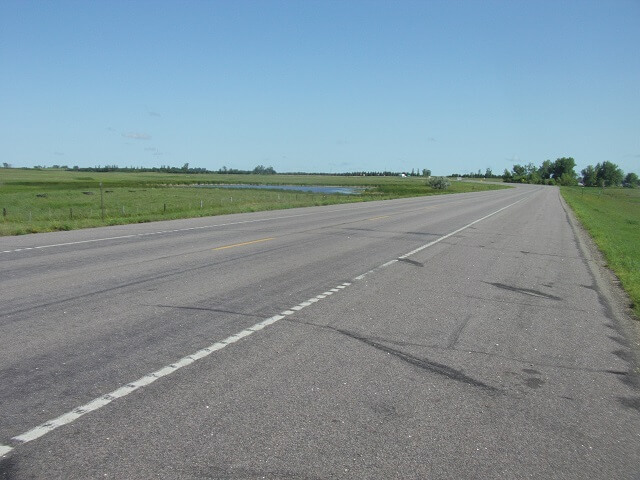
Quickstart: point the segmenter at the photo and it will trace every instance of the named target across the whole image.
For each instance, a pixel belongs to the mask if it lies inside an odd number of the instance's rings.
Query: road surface
[[[640,400],[637,333],[616,301],[554,187],[524,186],[507,190],[289,210],[0,238],[0,479],[43,478],[309,478],[383,478],[387,479],[510,478],[640,478]]]

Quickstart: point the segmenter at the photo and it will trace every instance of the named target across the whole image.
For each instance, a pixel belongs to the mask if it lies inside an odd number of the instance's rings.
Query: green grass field
[[[596,188],[572,187],[562,187],[561,191],[563,196],[603,253],[609,266],[619,278],[623,287],[631,297],[635,314],[640,319],[640,189],[611,188],[603,190]]]
[[[448,190],[436,190],[426,185],[424,178],[323,176],[317,175],[249,175],[179,174],[112,172],[79,172],[60,170],[0,169],[0,235],[13,235],[40,232],[79,229],[99,226],[258,211],[429,195],[487,190],[507,187],[489,184],[453,181]],[[289,191],[195,188],[194,184],[250,184],[354,186],[367,188],[361,195],[328,195]]]

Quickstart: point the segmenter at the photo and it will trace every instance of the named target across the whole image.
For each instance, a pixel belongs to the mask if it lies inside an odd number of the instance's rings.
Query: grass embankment
[[[632,307],[637,317],[640,318],[640,189],[611,188],[603,190],[596,188],[572,187],[563,187],[561,191],[563,196],[603,253],[609,266],[621,281],[623,287],[628,293],[633,303]]]
[[[453,181],[447,190],[436,190],[426,185],[424,178],[323,176],[317,175],[249,175],[179,174],[112,172],[80,172],[57,170],[0,169],[0,235],[8,235],[76,229],[100,226],[237,213],[356,202],[448,193],[459,193],[504,188],[496,185]],[[367,187],[360,195],[330,195],[290,191],[233,189],[191,188],[196,184],[260,184],[283,185],[322,185]]]

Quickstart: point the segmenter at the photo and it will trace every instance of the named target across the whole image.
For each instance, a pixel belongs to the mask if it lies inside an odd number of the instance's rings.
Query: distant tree
[[[431,175],[431,170],[427,169],[423,169],[422,172],[423,176],[426,177],[430,177]]]
[[[573,173],[563,173],[560,177],[555,179],[556,184],[563,186],[572,186],[577,185],[578,181],[574,171]]]
[[[256,174],[262,174],[260,175],[269,174],[274,174],[276,173],[272,166],[266,167],[262,165],[259,165],[254,168],[253,173]]]
[[[525,177],[524,182],[532,184],[537,184],[541,183],[540,176],[538,172],[539,169],[531,162],[524,167],[525,173]]]
[[[550,179],[552,174],[553,168],[553,163],[549,160],[545,160],[542,164],[538,171],[540,178],[544,180]]]
[[[597,174],[595,169],[591,164],[581,171],[582,178],[582,182],[584,186],[591,187],[597,186]]]
[[[515,164],[513,167],[513,176],[516,177],[521,177],[525,176],[526,171],[525,167],[522,166],[518,164]]]
[[[626,175],[626,176],[623,183],[624,186],[630,188],[634,188],[640,185],[640,180],[637,174],[631,172]]]
[[[186,172],[187,171],[189,170],[189,164],[188,162],[186,163],[182,166],[182,170]]]
[[[9,168],[12,166],[9,163],[5,162],[3,162],[3,167],[5,168]]]
[[[502,176],[504,182],[512,182],[513,180],[513,174],[509,170],[505,168],[505,169]]]
[[[492,178],[493,176],[491,168],[488,167],[485,172],[484,178]]]
[[[565,184],[570,185],[577,183],[576,176],[577,176],[574,170],[575,166],[575,160],[571,157],[563,157],[558,159],[553,163],[552,170],[552,177],[558,184],[565,185]]]
[[[622,170],[615,164],[611,162],[606,161],[601,164],[597,164],[595,168],[596,172],[598,185],[611,186],[617,186],[621,184],[624,178],[624,174]]]

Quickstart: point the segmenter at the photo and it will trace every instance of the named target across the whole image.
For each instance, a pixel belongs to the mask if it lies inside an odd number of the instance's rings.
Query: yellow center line
[[[246,242],[235,244],[218,247],[211,249],[214,250],[219,250],[237,247],[268,241],[273,240],[277,237],[271,237],[269,238],[259,239],[257,240]]]
[[[367,219],[368,221],[375,220],[379,219],[386,218],[390,217],[390,215],[384,215],[386,216],[382,216],[372,217]]]

